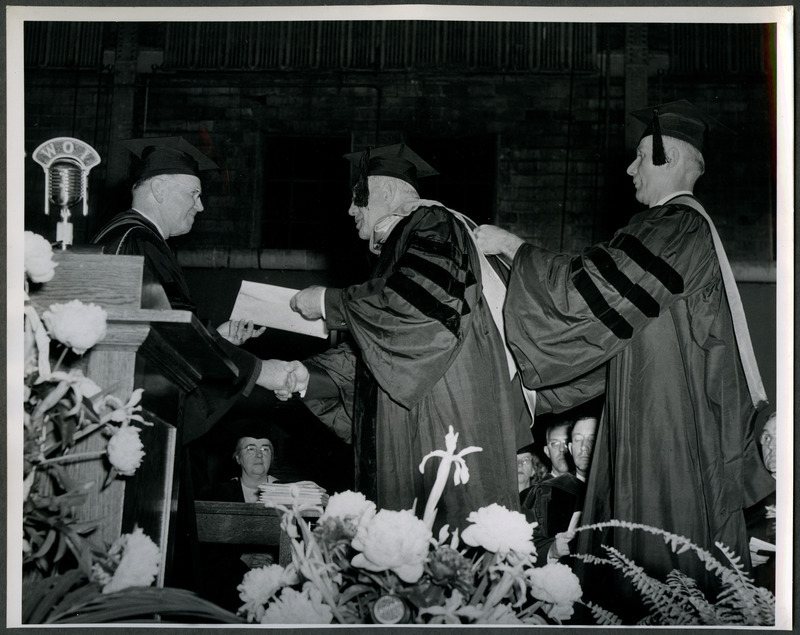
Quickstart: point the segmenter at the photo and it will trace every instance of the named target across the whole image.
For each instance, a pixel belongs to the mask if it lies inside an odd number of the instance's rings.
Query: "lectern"
[[[119,478],[102,490],[106,469],[97,461],[69,464],[69,473],[80,482],[96,481],[86,505],[76,510],[82,520],[102,519],[101,527],[90,537],[99,544],[109,543],[138,525],[161,548],[162,564],[157,585],[169,583],[176,538],[176,517],[180,498],[181,442],[181,405],[184,397],[203,380],[233,381],[237,376],[237,369],[213,337],[191,312],[171,310],[160,285],[143,285],[144,260],[139,256],[113,256],[65,251],[53,254],[58,266],[53,280],[30,291],[30,301],[40,314],[54,303],[64,303],[76,299],[101,306],[108,314],[107,337],[76,362],[88,377],[109,393],[127,401],[135,388],[143,388],[143,417],[154,426],[144,427],[141,436],[146,454],[135,476]],[[106,441],[96,434],[82,441],[77,451],[102,449]],[[194,509],[184,510],[184,515],[193,519]]]

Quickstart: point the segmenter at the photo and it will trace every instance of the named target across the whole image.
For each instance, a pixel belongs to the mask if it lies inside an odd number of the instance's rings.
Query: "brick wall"
[[[177,243],[182,250],[202,246],[259,247],[255,234],[262,208],[263,139],[271,135],[338,136],[352,139],[352,147],[396,142],[403,138],[423,138],[447,141],[472,135],[494,135],[498,139],[492,208],[485,217],[536,243],[558,250],[574,251],[608,237],[638,209],[626,169],[634,150],[624,146],[625,118],[624,76],[619,65],[606,77],[597,72],[497,73],[428,71],[371,73],[336,71],[139,73],[136,82],[133,129],[137,135],[181,134],[211,154],[225,169],[205,184],[207,212],[200,217],[192,233]],[[738,132],[728,146],[708,157],[709,172],[699,181],[697,190],[717,222],[732,260],[773,260],[774,176],[771,154],[769,97],[763,77],[694,77],[669,75],[650,82],[649,102],[687,98],[701,105]],[[29,156],[38,144],[54,136],[76,136],[92,144],[104,159],[124,151],[110,133],[112,77],[109,73],[70,73],[34,70],[26,72],[26,150]],[[126,185],[106,172],[106,161],[90,174],[90,219],[75,219],[76,242],[86,241],[112,213],[124,208],[129,199]],[[51,232],[55,221],[42,218],[43,176],[39,166],[26,159],[26,227]]]

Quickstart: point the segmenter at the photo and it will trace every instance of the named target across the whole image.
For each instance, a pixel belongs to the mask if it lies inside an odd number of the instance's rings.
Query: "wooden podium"
[[[89,538],[100,544],[109,543],[138,525],[161,549],[162,561],[157,585],[162,586],[170,571],[175,544],[181,461],[181,399],[205,379],[233,381],[237,376],[238,370],[207,330],[191,312],[171,310],[160,285],[143,285],[144,259],[139,256],[114,256],[66,251],[55,253],[56,275],[51,281],[30,290],[30,302],[41,315],[51,305],[76,299],[101,306],[108,314],[107,336],[74,364],[106,392],[126,401],[135,388],[144,388],[142,417],[155,425],[143,427],[141,437],[146,454],[135,476],[116,478],[106,489],[102,487],[108,468],[97,461],[69,464],[69,474],[80,482],[95,482],[87,504],[76,511],[83,520],[103,519],[101,525]],[[102,449],[107,441],[96,432],[83,441],[77,451]]]

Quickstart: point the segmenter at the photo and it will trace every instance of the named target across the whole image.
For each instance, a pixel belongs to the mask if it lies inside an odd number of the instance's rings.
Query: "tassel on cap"
[[[666,159],[659,119],[659,112],[657,107],[653,111],[652,136],[652,164],[658,166],[663,165],[667,162]]]
[[[369,198],[369,187],[368,183],[370,154],[372,147],[370,146],[362,153],[359,166],[359,175],[356,183],[353,189],[353,204],[357,207],[367,207]]]
[[[368,176],[387,176],[399,179],[408,183],[418,191],[418,179],[439,174],[436,170],[403,143],[388,146],[374,147],[369,147],[365,151],[349,153],[344,156],[358,172],[353,189],[353,204],[359,207],[367,207],[369,196]]]

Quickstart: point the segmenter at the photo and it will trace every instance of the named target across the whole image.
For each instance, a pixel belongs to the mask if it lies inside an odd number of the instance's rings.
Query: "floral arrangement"
[[[529,524],[521,513],[493,504],[471,513],[461,535],[445,526],[435,538],[432,533],[438,500],[453,465],[455,485],[468,482],[469,472],[463,456],[481,449],[472,447],[456,453],[458,435],[451,426],[445,440],[447,450],[434,452],[424,458],[420,468],[433,456],[441,458],[436,481],[422,520],[410,510],[379,510],[361,494],[349,491],[333,494],[313,530],[301,514],[310,507],[274,505],[283,512],[282,524],[291,539],[293,562],[285,567],[275,564],[249,571],[238,588],[243,605],[239,612],[250,622],[270,624],[389,623],[446,624],[557,624],[573,615],[573,604],[582,597],[578,579],[566,565],[556,564],[534,567],[536,556],[532,540],[534,524]]]
[[[151,425],[141,415],[142,390],[135,390],[126,401],[106,393],[80,370],[80,357],[106,336],[106,313],[101,307],[76,300],[63,304],[53,304],[40,317],[28,300],[29,283],[42,284],[53,279],[56,268],[50,243],[35,233],[25,232],[24,386],[23,430],[24,442],[22,622],[26,623],[111,621],[153,613],[154,594],[158,595],[159,612],[208,616],[215,621],[228,621],[233,615],[182,590],[148,588],[157,577],[161,560],[158,546],[137,527],[106,548],[88,539],[101,520],[81,520],[74,510],[85,503],[90,488],[106,486],[119,476],[132,476],[146,457],[140,435],[143,426]],[[108,469],[103,483],[74,481],[65,465],[80,461],[103,461]],[[108,440],[103,450],[77,451],[77,444],[91,435],[100,435]],[[61,370],[67,354],[79,357],[69,370]],[[51,365],[51,353],[57,360]]]
[[[691,550],[703,564],[706,570],[716,575],[720,581],[721,590],[714,602],[709,600],[693,579],[678,570],[671,571],[662,582],[649,575],[639,566],[613,547],[604,544],[605,558],[587,554],[576,554],[575,557],[589,563],[610,565],[630,580],[650,611],[639,625],[697,626],[702,625],[775,626],[775,596],[767,589],[756,586],[741,564],[740,558],[719,542],[714,543],[727,560],[727,564],[721,562],[708,551],[699,547],[685,537],[647,525],[616,520],[606,522],[580,527],[577,531],[599,530],[612,527],[630,531],[639,531],[661,536],[675,554]],[[621,624],[622,620],[612,612],[587,603],[600,624],[611,625]]]

